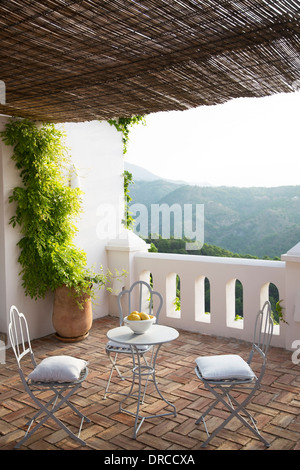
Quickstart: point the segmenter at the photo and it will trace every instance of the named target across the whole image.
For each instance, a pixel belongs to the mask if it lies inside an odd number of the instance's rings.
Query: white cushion
[[[82,371],[87,365],[86,361],[69,356],[54,356],[46,358],[29,374],[28,378],[35,382],[72,382],[78,380]]]
[[[249,365],[240,356],[236,355],[218,355],[214,356],[205,356],[196,358],[196,363],[200,373],[204,379],[209,380],[226,380],[241,379],[239,380],[253,379],[255,375]]]
[[[116,341],[109,340],[106,347],[109,349],[111,348],[118,349],[125,349],[129,351],[131,351],[131,349],[129,345],[115,342]],[[147,350],[150,347],[147,345],[139,345],[137,346],[138,350],[142,352]]]

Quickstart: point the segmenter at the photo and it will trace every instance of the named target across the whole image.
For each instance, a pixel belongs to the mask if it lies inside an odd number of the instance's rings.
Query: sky
[[[232,100],[222,105],[200,107],[185,111],[163,112],[146,115],[146,126],[139,124],[131,129],[129,143],[125,161],[142,167],[159,176],[167,179],[184,181],[194,184],[206,184],[214,186],[227,186],[250,187],[256,186],[271,187],[300,184],[299,136],[300,91],[287,94],[279,94],[264,98],[244,98]]]

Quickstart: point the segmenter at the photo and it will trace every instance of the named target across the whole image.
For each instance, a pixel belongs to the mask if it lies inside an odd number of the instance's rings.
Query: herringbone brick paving
[[[182,331],[177,340],[162,347],[158,357],[156,373],[160,388],[165,397],[176,406],[177,416],[161,417],[145,421],[141,427],[136,440],[132,438],[134,418],[118,410],[121,396],[115,392],[128,389],[129,381],[120,382],[115,376],[112,382],[110,395],[103,401],[103,394],[109,372],[109,362],[105,352],[106,332],[117,325],[117,318],[107,317],[95,321],[88,338],[82,342],[69,344],[60,342],[52,335],[32,342],[36,358],[40,360],[49,355],[67,354],[87,359],[89,363],[89,375],[82,387],[72,400],[87,417],[91,418],[91,423],[84,423],[81,436],[86,442],[85,450],[105,450],[115,451],[124,450],[193,451],[201,449],[201,444],[206,437],[203,426],[194,424],[196,420],[212,399],[211,395],[200,383],[194,372],[194,361],[197,356],[210,354],[239,353],[246,359],[250,345],[237,340],[220,338]],[[258,427],[271,444],[270,450],[300,450],[300,366],[292,363],[291,352],[278,348],[271,347],[268,357],[268,366],[261,389],[248,407],[258,420]],[[0,450],[11,449],[24,435],[25,424],[34,412],[35,406],[22,388],[13,354],[10,349],[6,354],[6,364],[0,367]],[[264,450],[264,445],[235,418],[222,432],[211,441],[206,450]],[[42,426],[20,449],[41,450],[70,450],[83,448],[65,434],[53,421],[49,420],[46,425]],[[160,412],[163,403],[153,391],[153,384],[150,384],[145,406],[147,412]],[[66,408],[59,412],[59,417],[72,428],[78,425],[78,418]],[[219,407],[207,421],[209,429],[213,430],[227,413]]]

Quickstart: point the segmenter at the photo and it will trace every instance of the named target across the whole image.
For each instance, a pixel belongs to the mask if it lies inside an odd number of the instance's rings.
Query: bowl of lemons
[[[128,316],[124,318],[124,324],[130,328],[135,334],[142,334],[146,332],[156,320],[156,317],[143,312],[133,311]]]

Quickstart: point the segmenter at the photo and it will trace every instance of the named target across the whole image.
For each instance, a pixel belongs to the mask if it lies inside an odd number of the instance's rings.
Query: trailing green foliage
[[[125,216],[123,222],[124,226],[128,229],[132,229],[134,224],[134,219],[132,216],[132,214],[129,209],[129,206],[132,199],[130,195],[129,185],[134,184],[133,178],[133,174],[126,170],[125,170],[123,174],[124,178],[124,188],[125,210]]]
[[[95,273],[86,268],[86,253],[74,244],[74,238],[77,231],[74,221],[81,212],[81,191],[77,188],[71,188],[68,184],[68,171],[69,159],[66,148],[63,143],[64,134],[52,124],[47,124],[38,128],[33,122],[25,120],[13,120],[7,124],[1,136],[7,145],[13,146],[14,150],[12,158],[20,172],[21,185],[14,188],[8,202],[16,204],[16,214],[9,220],[13,227],[19,226],[22,237],[18,243],[20,250],[19,262],[21,267],[22,284],[26,294],[35,299],[44,297],[48,290],[54,291],[58,287],[62,285],[72,288],[80,295],[84,293],[91,293],[91,285],[95,283],[101,286],[105,285],[108,280],[109,274],[105,275],[101,266],[100,273]]]
[[[116,128],[118,132],[122,132],[123,154],[125,155],[127,152],[127,145],[128,147],[130,128],[133,126],[140,123],[144,125],[146,124],[145,116],[141,115],[134,115],[130,117],[121,117],[117,119],[112,119],[108,120],[108,123]],[[129,209],[129,207],[131,200],[129,186],[134,183],[133,180],[133,176],[130,172],[125,170],[123,175],[124,177],[124,187],[125,209],[125,214],[123,222],[124,226],[128,229],[132,229],[134,224],[134,220]]]
[[[129,140],[129,135],[130,129],[133,125],[141,123],[141,124],[145,125],[146,121],[145,122],[145,117],[142,115],[134,115],[130,117],[119,117],[118,119],[114,119],[108,120],[109,124],[114,126],[117,130],[117,131],[122,132],[123,151],[123,155],[127,153],[127,148]]]
[[[284,307],[282,307],[281,302],[283,301],[282,299],[275,303],[275,314],[272,310],[272,317],[275,323],[275,324],[279,324],[281,322],[288,324],[288,322],[284,319],[284,315],[283,313]]]

